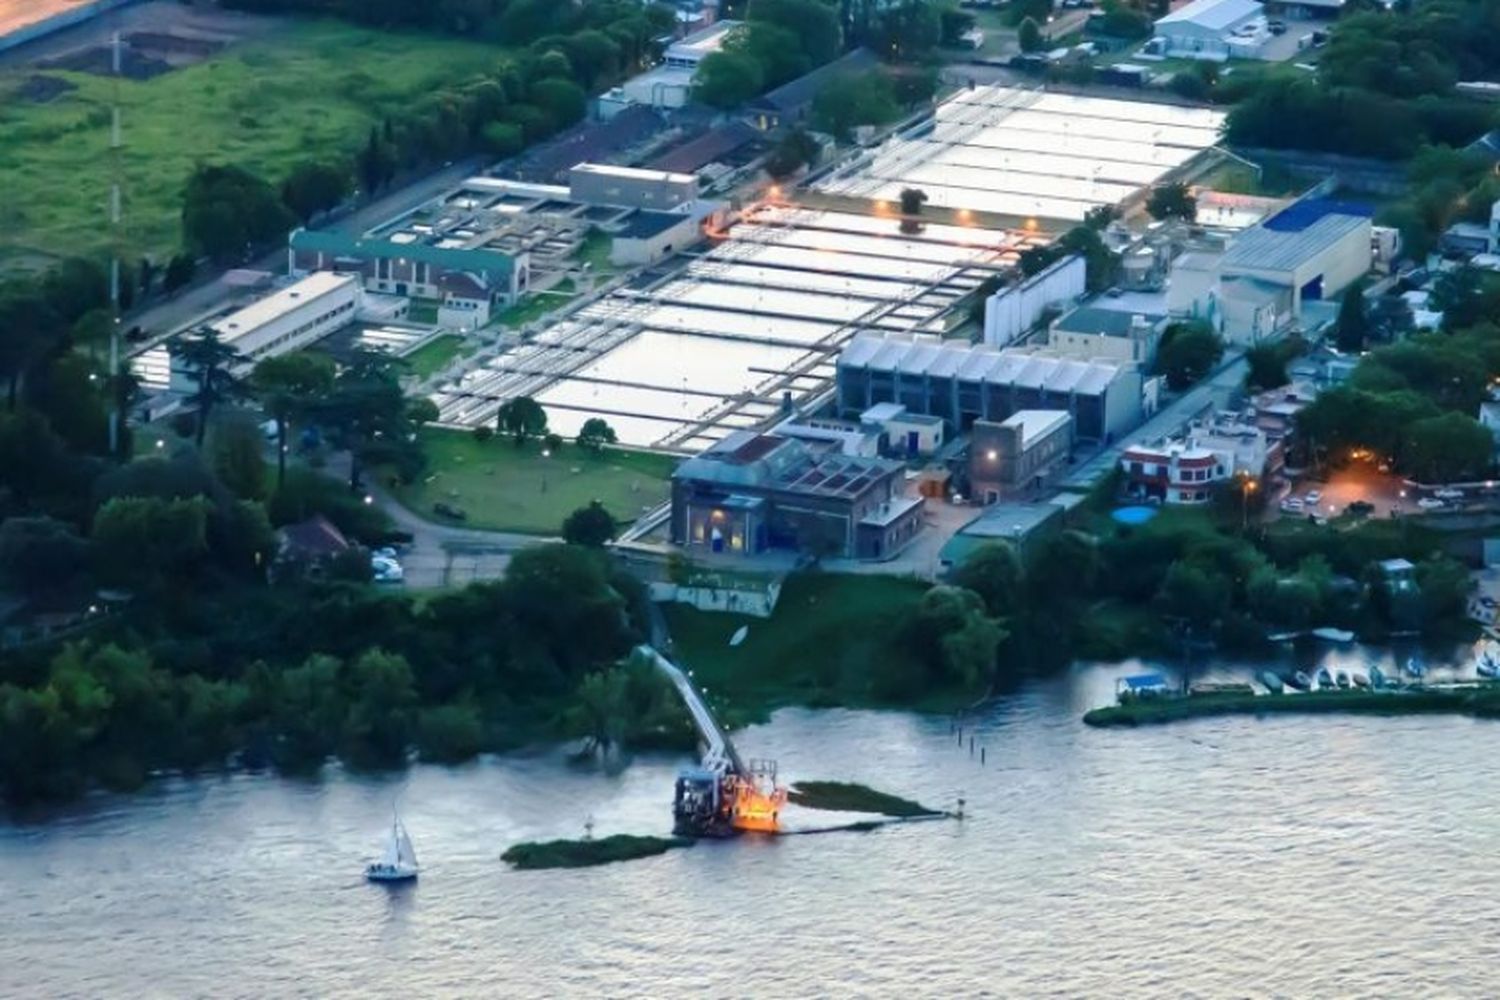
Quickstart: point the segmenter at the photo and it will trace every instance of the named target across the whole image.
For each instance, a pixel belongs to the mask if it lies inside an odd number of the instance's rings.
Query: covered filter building
[[[1134,364],[1075,360],[1014,349],[1000,349],[926,336],[865,334],[855,337],[840,356],[837,371],[838,406],[842,412],[858,414],[879,403],[897,402],[911,412],[936,415],[957,431],[968,431],[978,419],[999,424],[1022,410],[1057,410],[1071,415],[1076,439],[1107,442],[1137,427],[1143,416],[1143,376]]]

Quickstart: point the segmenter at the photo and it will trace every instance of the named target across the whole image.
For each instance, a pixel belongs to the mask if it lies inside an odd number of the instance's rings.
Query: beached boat
[[[1500,663],[1495,660],[1489,650],[1485,650],[1480,656],[1476,664],[1476,671],[1480,677],[1492,679],[1500,676]]]
[[[1341,689],[1349,689],[1351,685],[1350,675],[1345,671],[1341,670],[1336,673],[1335,679],[1337,686]]]
[[[1410,657],[1406,663],[1405,668],[1406,672],[1415,678],[1420,679],[1427,673],[1427,668],[1420,660],[1415,657]]]
[[[1308,674],[1302,671],[1297,671],[1285,682],[1290,686],[1301,691],[1309,691],[1313,686],[1313,680]]]
[[[1323,627],[1312,630],[1311,634],[1316,637],[1327,641],[1339,643],[1347,643],[1353,641],[1356,635],[1353,631],[1329,627]]]
[[[1281,677],[1273,671],[1267,670],[1263,670],[1259,672],[1258,678],[1261,682],[1268,690],[1271,694],[1279,694],[1283,693],[1285,685]]]
[[[1371,682],[1373,687],[1377,689],[1384,688],[1387,684],[1387,678],[1384,672],[1377,666],[1371,667]]]
[[[1371,681],[1369,677],[1360,672],[1356,671],[1351,674],[1352,681],[1355,687],[1363,689],[1368,689],[1371,685]]]
[[[1326,668],[1321,668],[1317,671],[1316,678],[1319,689],[1330,689],[1334,687],[1335,683],[1331,672]]]

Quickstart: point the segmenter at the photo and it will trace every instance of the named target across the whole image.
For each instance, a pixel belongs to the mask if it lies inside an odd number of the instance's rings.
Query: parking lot
[[[1372,505],[1371,517],[1389,517],[1393,510],[1399,513],[1419,513],[1416,496],[1409,496],[1403,480],[1395,474],[1380,472],[1375,464],[1368,462],[1355,462],[1330,472],[1326,480],[1301,478],[1277,498],[1277,512],[1281,516],[1304,516],[1314,514],[1323,517],[1332,517],[1344,513],[1351,503],[1362,502]],[[1290,497],[1304,501],[1301,508],[1290,507],[1285,503]],[[1316,496],[1315,502],[1308,503],[1309,496]]]

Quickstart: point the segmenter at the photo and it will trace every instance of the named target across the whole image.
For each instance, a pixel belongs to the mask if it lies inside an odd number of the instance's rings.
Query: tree
[[[567,543],[592,548],[603,548],[606,543],[614,538],[616,532],[614,519],[597,499],[584,507],[578,508],[568,515],[562,526],[562,536]]]
[[[497,411],[497,430],[510,435],[517,447],[524,445],[529,439],[546,434],[548,423],[545,410],[529,395],[506,400]]]
[[[208,552],[207,525],[209,502],[201,497],[171,500],[152,497],[117,497],[100,507],[94,518],[92,536],[95,557],[101,575],[111,583],[130,586],[144,584],[148,587],[165,583],[188,584]]]
[[[1045,43],[1041,30],[1036,20],[1031,17],[1026,17],[1020,23],[1017,34],[1018,43],[1022,52],[1027,53],[1035,52],[1044,47]]]
[[[0,375],[7,380],[7,410],[15,411],[23,384],[44,358],[58,346],[62,328],[61,319],[35,288],[18,285],[0,286]]]
[[[1221,573],[1211,567],[1180,560],[1171,564],[1157,596],[1157,601],[1163,615],[1182,620],[1191,631],[1207,630],[1217,623],[1229,609],[1231,596],[1230,581]]]
[[[241,261],[252,249],[284,239],[294,220],[276,191],[262,179],[237,166],[199,166],[189,180],[184,197],[182,216],[184,238],[190,248],[219,262]]]
[[[1263,391],[1286,385],[1289,380],[1287,369],[1288,359],[1278,343],[1262,343],[1253,346],[1246,351],[1245,356],[1248,366],[1246,378],[1246,387],[1252,391]]]
[[[418,427],[436,416],[431,399],[408,400],[401,387],[397,373],[402,363],[377,352],[360,352],[336,376],[327,398],[313,408],[313,414],[337,447],[350,453],[349,490],[358,490],[364,468],[371,465],[391,465],[402,480],[411,482],[424,466],[426,460],[415,435]]]
[[[963,35],[975,26],[975,19],[974,15],[966,11],[951,8],[941,8],[939,12],[941,32],[941,43],[946,47],[957,47],[963,44]]]
[[[76,582],[86,567],[89,546],[69,524],[47,517],[12,517],[0,523],[0,581],[14,592],[27,594],[44,601],[56,596]]]
[[[345,684],[354,695],[342,726],[342,740],[347,751],[356,762],[369,766],[391,766],[402,762],[411,739],[417,699],[412,668],[404,657],[373,648],[347,666]]]
[[[927,194],[922,189],[907,187],[900,191],[900,205],[903,215],[916,216],[921,214],[924,205],[928,200]]]
[[[1108,288],[1114,284],[1119,271],[1120,257],[1107,246],[1097,229],[1085,223],[1068,231],[1057,241],[1058,257],[1063,253],[1076,254],[1084,258],[1086,265],[1086,286],[1090,291],[1097,292]]]
[[[285,482],[290,422],[307,414],[331,391],[335,375],[333,363],[327,355],[304,350],[265,358],[258,362],[249,377],[249,387],[266,412],[277,424],[277,488]]]
[[[1483,293],[1484,277],[1478,268],[1468,264],[1442,272],[1434,281],[1430,299],[1430,308],[1443,314],[1443,327],[1448,330],[1463,329],[1474,325],[1485,318],[1485,297]]]
[[[525,149],[526,137],[521,127],[512,123],[496,121],[486,124],[481,132],[486,147],[492,154],[502,157],[512,157]]]
[[[1369,332],[1369,320],[1362,281],[1356,281],[1345,290],[1342,297],[1336,323],[1335,344],[1339,351],[1354,354],[1363,351]]]
[[[263,500],[267,494],[266,465],[263,453],[263,440],[258,427],[247,419],[233,419],[217,423],[212,440],[212,464],[216,477],[234,496],[247,500]]]
[[[606,445],[612,445],[616,443],[616,434],[612,427],[602,418],[592,417],[585,421],[579,431],[576,441],[582,447],[597,454],[601,452]]]
[[[1429,483],[1453,482],[1483,478],[1492,466],[1494,443],[1491,432],[1465,413],[1449,412],[1412,423],[1407,430],[1402,457],[1402,466],[1418,480]]]
[[[993,676],[997,650],[1006,637],[1006,632],[995,619],[986,614],[983,602],[974,592],[955,586],[940,585],[931,588],[922,596],[914,615],[914,627],[920,648],[936,675],[933,679],[938,685],[959,686],[969,689],[988,684]]]
[[[218,329],[206,325],[195,333],[180,338],[175,346],[175,353],[179,362],[191,375],[198,387],[188,400],[197,411],[196,444],[202,448],[211,414],[220,403],[230,401],[243,395],[243,386],[230,367],[241,358],[238,351],[233,345],[222,342]]]
[[[173,295],[191,283],[196,271],[196,258],[191,253],[181,252],[171,257],[166,268],[163,279],[163,291],[169,296]]]
[[[303,224],[307,224],[318,213],[334,208],[348,196],[352,185],[348,170],[341,164],[305,162],[295,166],[283,183],[281,191],[282,201]]]
[[[816,128],[846,139],[854,127],[862,125],[879,125],[895,120],[901,112],[891,85],[885,74],[863,74],[843,73],[828,81],[814,98],[811,109],[812,120]]]
[[[1003,618],[1020,612],[1025,591],[1022,565],[1013,546],[1008,543],[996,541],[983,544],[975,548],[951,574],[951,582],[978,595],[990,615]]]
[[[736,108],[762,92],[764,85],[764,75],[761,65],[751,56],[743,52],[721,51],[708,54],[701,60],[693,77],[693,95],[695,100],[725,110]]]
[[[790,176],[805,166],[815,164],[821,151],[816,140],[805,129],[795,128],[783,135],[764,163],[766,173],[774,179],[780,180]]]
[[[1208,374],[1222,357],[1224,346],[1222,339],[1203,321],[1190,321],[1173,324],[1167,328],[1158,350],[1157,371],[1165,376],[1169,387],[1175,391],[1180,391],[1192,385]]]
[[[1196,200],[1184,182],[1172,182],[1154,187],[1147,199],[1147,211],[1154,219],[1163,220],[1175,218],[1191,222],[1196,216]]]
[[[1412,309],[1405,299],[1398,295],[1381,295],[1370,304],[1368,316],[1369,341],[1377,343],[1391,343],[1400,340],[1410,334],[1414,326],[1414,318]]]
[[[1104,204],[1092,207],[1085,212],[1083,220],[1084,226],[1097,232],[1101,232],[1108,228],[1109,224],[1119,217],[1118,209],[1112,205]]]
[[[356,166],[362,185],[367,196],[372,197],[394,177],[396,169],[396,158],[387,136],[383,136],[379,130],[372,127],[366,143],[356,158]]]

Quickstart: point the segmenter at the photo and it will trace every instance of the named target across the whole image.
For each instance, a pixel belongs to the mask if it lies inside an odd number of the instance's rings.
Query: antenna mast
[[[121,294],[123,238],[122,229],[122,138],[120,96],[120,79],[122,71],[121,36],[117,26],[111,40],[112,72],[112,112],[110,146],[110,159],[112,179],[109,205],[112,249],[110,275],[110,308],[111,314],[108,385],[112,397],[109,424],[109,449],[112,454],[119,454],[123,416],[121,406],[123,390],[120,380],[120,330],[122,319]]]

